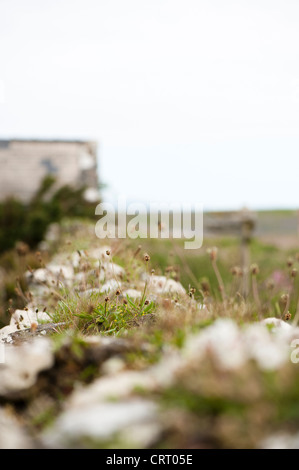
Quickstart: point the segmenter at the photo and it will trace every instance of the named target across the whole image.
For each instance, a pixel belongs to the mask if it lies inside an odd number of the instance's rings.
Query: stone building
[[[39,187],[41,182],[46,175],[53,175],[56,179],[56,186],[69,185],[74,187],[87,186],[86,198],[95,202],[98,198],[97,147],[96,142],[86,141],[64,140],[27,140],[14,139],[10,140],[0,140],[0,201],[9,196],[17,197],[25,202],[29,200]]]

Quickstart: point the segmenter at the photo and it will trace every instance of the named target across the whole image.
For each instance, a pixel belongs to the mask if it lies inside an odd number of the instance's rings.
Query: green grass
[[[155,309],[155,304],[146,300],[145,294],[140,300],[135,301],[128,296],[123,300],[119,300],[117,295],[113,295],[111,298],[105,294],[93,293],[87,297],[81,297],[77,294],[68,291],[64,291],[64,299],[58,301],[55,311],[51,315],[52,321],[56,323],[64,322],[68,326],[75,328],[86,333],[104,333],[107,335],[118,335],[139,324],[139,323],[150,317]]]

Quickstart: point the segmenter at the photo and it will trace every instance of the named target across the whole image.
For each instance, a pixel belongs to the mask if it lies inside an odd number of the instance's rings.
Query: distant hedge
[[[8,198],[0,203],[0,253],[14,247],[17,241],[23,241],[33,248],[43,239],[48,226],[52,223],[61,220],[64,216],[71,217],[80,217],[89,218],[94,217],[95,211],[95,205],[86,201],[83,196],[85,188],[75,189],[66,185],[54,191],[53,188],[55,181],[54,177],[48,176],[43,180],[39,189],[29,203],[24,203],[15,198]]]

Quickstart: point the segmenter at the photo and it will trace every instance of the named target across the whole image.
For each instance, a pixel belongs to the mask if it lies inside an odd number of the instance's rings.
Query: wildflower
[[[40,251],[36,252],[36,257],[39,263],[42,264],[42,262],[43,262],[41,253],[39,252]]]
[[[106,251],[106,255],[109,256],[110,256],[111,252],[108,248]]]
[[[150,301],[149,303],[149,300],[145,300],[144,305],[149,305]]]
[[[284,319],[285,321],[289,321],[291,318],[291,314],[292,313],[288,312],[284,315]]]
[[[33,332],[35,332],[37,330],[38,324],[36,322],[32,322],[30,327],[30,331]]]
[[[115,293],[116,296],[119,296],[120,295],[120,291],[118,288]]]
[[[165,269],[165,271],[166,273],[174,271],[174,267],[172,266],[167,266]]]
[[[150,260],[150,257],[146,252],[143,257],[144,261],[147,262]]]
[[[203,280],[201,283],[201,287],[203,291],[205,294],[209,294],[210,290],[210,287],[208,281]]]
[[[256,275],[259,274],[259,268],[257,264],[253,264],[252,266],[251,264],[250,271],[252,275]]]
[[[292,267],[294,263],[294,261],[291,257],[289,258],[288,258],[287,262],[287,266],[290,267]]]
[[[288,303],[289,299],[289,295],[287,294],[283,294],[280,298],[281,303],[284,305],[286,305]]]
[[[208,249],[207,248],[207,252],[210,256],[210,258],[213,262],[214,261],[217,259],[218,252],[218,248],[217,247],[213,247]]]
[[[16,250],[19,256],[21,257],[26,256],[26,255],[29,251],[29,247],[26,243],[22,242],[17,242],[16,245]]]
[[[231,274],[234,276],[238,276],[242,275],[242,270],[239,266],[235,266],[231,268]]]
[[[290,274],[292,278],[295,278],[297,276],[298,272],[299,271],[295,268],[292,269]]]
[[[111,299],[107,296],[106,296],[104,300],[105,300],[106,303]]]

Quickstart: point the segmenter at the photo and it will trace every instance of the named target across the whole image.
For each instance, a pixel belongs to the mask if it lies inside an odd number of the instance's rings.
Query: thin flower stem
[[[258,290],[257,280],[255,275],[253,275],[252,278],[252,289],[254,300],[258,308],[258,314],[260,320],[261,318],[261,303]]]
[[[212,260],[212,266],[214,270],[218,283],[220,292],[222,297],[223,303],[226,299],[226,295],[223,281],[219,270],[217,264],[216,259]]]

